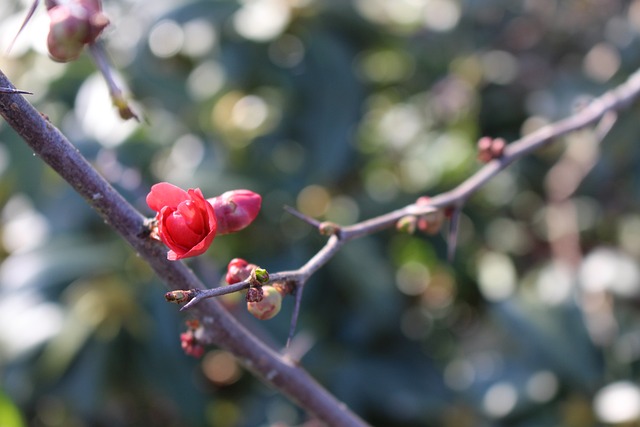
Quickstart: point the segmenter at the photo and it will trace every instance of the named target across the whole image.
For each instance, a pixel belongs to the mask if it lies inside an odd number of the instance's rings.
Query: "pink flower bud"
[[[282,301],[282,295],[277,289],[272,286],[267,285],[262,287],[263,294],[261,301],[247,302],[247,309],[253,316],[261,320],[267,320],[272,318],[280,312]]]
[[[110,21],[102,14],[100,2],[96,0],[75,0],[55,5],[49,9],[48,13],[50,20],[50,27],[47,41],[49,53],[53,59],[62,62],[66,62],[76,59],[80,54],[85,44],[93,43]]]
[[[227,269],[227,273],[225,279],[228,284],[232,284],[240,282],[250,277],[252,270],[258,266],[253,264],[249,264],[246,260],[239,258],[233,258],[229,263]]]
[[[181,347],[186,354],[192,356],[196,358],[200,358],[204,354],[205,350],[204,346],[199,342],[197,338],[194,330],[190,329],[180,334]]]
[[[246,227],[254,221],[261,207],[261,195],[248,190],[241,189],[226,192],[219,196],[207,200],[213,206],[217,220],[219,234],[226,234],[239,231]]]

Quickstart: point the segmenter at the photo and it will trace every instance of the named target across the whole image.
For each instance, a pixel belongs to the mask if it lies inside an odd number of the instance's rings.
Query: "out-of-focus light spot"
[[[559,387],[559,383],[556,375],[549,371],[543,370],[535,373],[528,379],[525,385],[525,392],[528,398],[535,402],[543,403],[552,399],[556,394]]]
[[[626,48],[633,40],[633,32],[629,22],[625,18],[618,16],[614,16],[606,23],[604,34],[607,40],[618,48]]]
[[[456,391],[463,391],[472,386],[476,378],[476,371],[472,363],[465,359],[453,359],[446,367],[444,371],[444,383],[450,388]]]
[[[25,8],[10,16],[3,14],[2,25],[0,25],[0,49],[3,57],[14,58],[23,56],[31,48],[40,54],[46,56],[48,54],[46,41],[49,30],[49,19],[47,14],[41,8],[37,8],[27,27],[28,31],[23,31],[17,39],[15,37],[23,23],[28,9],[30,5],[25,4]],[[15,40],[11,50],[8,51],[10,44]],[[12,4],[12,1],[7,4]]]
[[[501,217],[491,221],[486,229],[487,244],[493,249],[499,252],[510,252],[518,255],[522,255],[528,252],[531,246],[531,242],[527,234],[526,227],[516,221],[506,218]]]
[[[258,41],[266,41],[271,40],[281,34],[289,23],[291,18],[291,13],[289,5],[286,0],[244,0],[241,8],[237,11],[233,17],[233,25],[238,34],[247,39]]]
[[[511,83],[517,75],[518,71],[518,63],[514,56],[506,51],[495,50],[484,53],[481,57],[481,63],[484,77],[487,82],[499,84],[503,85]]]
[[[617,49],[608,43],[599,43],[590,49],[583,61],[583,69],[586,75],[597,82],[606,82],[618,71],[621,61],[620,55]]]
[[[41,301],[41,297],[35,294],[22,292],[22,293],[4,297],[0,302],[0,354],[10,359],[15,358],[41,344],[62,331],[64,320],[63,310],[57,304]]]
[[[282,141],[274,147],[271,153],[271,158],[274,165],[277,169],[285,173],[294,173],[302,167],[305,157],[305,150],[299,143],[292,141]]]
[[[460,19],[461,11],[460,7],[456,2],[449,0],[397,0],[390,2],[383,0],[359,0],[354,3],[357,11],[367,20],[380,24],[393,26],[408,31],[417,30],[421,28],[426,28],[433,31],[442,32],[449,31],[455,27]]]
[[[593,228],[598,222],[601,216],[600,203],[594,199],[587,197],[578,197],[573,199],[577,216],[577,225],[579,231],[584,231]]]
[[[304,59],[305,51],[304,45],[298,37],[288,34],[283,34],[282,36],[272,42],[269,46],[268,53],[270,58],[275,64],[285,68],[291,68],[296,66]]]
[[[398,180],[395,174],[388,170],[383,168],[377,168],[379,169],[372,170],[367,173],[365,179],[365,188],[369,196],[374,200],[380,202],[387,202],[394,199],[398,193],[399,189]]]
[[[195,100],[204,100],[213,96],[222,88],[226,80],[226,75],[224,69],[218,62],[212,61],[205,61],[196,67],[189,75],[186,82],[187,88],[191,97]]]
[[[640,333],[635,331],[622,334],[616,341],[613,348],[617,360],[621,363],[633,363],[640,359]]]
[[[331,199],[329,192],[323,187],[316,185],[311,185],[304,188],[299,194],[297,198],[297,206],[299,211],[311,217],[317,218],[323,216],[326,212],[329,206]]]
[[[517,190],[516,180],[511,170],[504,170],[497,175],[483,187],[480,193],[482,195],[483,199],[489,202],[495,206],[502,206],[510,204],[516,194]]]
[[[640,257],[640,215],[631,215],[621,218],[618,222],[617,238],[621,247],[627,252],[637,257]]]
[[[212,119],[217,128],[227,134],[225,141],[236,148],[240,148],[247,145],[256,137],[268,131],[277,124],[281,112],[279,91],[268,88],[260,88],[257,94],[247,95],[237,91],[230,92],[221,97],[212,109]]]
[[[207,20],[198,18],[187,22],[183,25],[184,37],[184,42],[180,52],[192,57],[199,57],[207,54],[214,47],[217,40],[217,34],[212,24]]]
[[[207,353],[202,362],[202,369],[206,378],[218,386],[226,386],[234,383],[241,377],[241,370],[234,356],[226,351],[218,350]]]
[[[256,95],[247,95],[238,100],[233,107],[231,111],[231,119],[234,125],[243,130],[250,131],[254,130],[261,126],[266,120],[269,112],[267,104],[263,98]]]
[[[557,102],[554,97],[553,94],[546,90],[541,90],[530,93],[527,97],[525,103],[527,111],[530,115],[536,115],[551,119],[555,117],[558,112],[557,106]]]
[[[219,397],[211,400],[206,410],[206,417],[209,425],[214,426],[233,426],[241,424],[241,420],[243,419],[245,408],[235,399],[229,401]]]
[[[359,214],[359,209],[358,205],[351,197],[343,196],[337,196],[332,199],[326,215],[328,221],[333,221],[339,224],[353,224],[358,220]]]
[[[186,134],[177,139],[171,151],[169,159],[175,167],[186,169],[190,171],[194,170],[202,161],[205,153],[205,149],[204,144],[200,138],[192,134]]]
[[[389,144],[395,147],[404,147],[416,137],[422,129],[423,118],[418,110],[414,105],[406,104],[398,104],[387,111],[380,120],[378,126],[380,134],[383,138],[389,141]]]
[[[637,421],[640,417],[640,388],[635,384],[629,381],[620,381],[608,385],[600,389],[596,394],[594,398],[594,410],[599,420],[608,424],[622,424]]]
[[[145,26],[141,24],[139,15],[134,14],[128,14],[120,17],[117,22],[117,31],[109,32],[109,46],[121,51],[125,51],[134,50],[135,46],[139,43],[141,38],[142,38]]]
[[[640,268],[636,261],[621,251],[607,248],[597,248],[587,255],[580,267],[579,274],[580,283],[585,290],[591,292],[596,292],[609,291],[621,297],[634,297],[640,294]]]
[[[401,292],[407,295],[414,296],[418,295],[425,291],[429,285],[431,278],[431,274],[427,266],[421,263],[413,261],[409,261],[398,268],[396,275],[396,285]]]
[[[94,74],[85,80],[78,92],[75,102],[74,112],[82,131],[88,136],[97,140],[97,142],[106,147],[111,147],[121,144],[140,124],[134,120],[124,120],[118,115],[116,110],[112,103],[110,94],[102,76]]]
[[[463,56],[455,58],[450,64],[451,72],[458,78],[468,83],[472,87],[478,86],[482,79],[482,68],[479,59],[476,55],[470,55],[468,56]]]
[[[627,14],[627,18],[631,27],[637,32],[640,32],[640,0],[634,0],[630,5]]]
[[[483,409],[488,415],[494,418],[501,418],[509,414],[516,406],[518,398],[517,390],[511,383],[503,382],[498,382],[490,387],[486,392],[483,399]]]
[[[400,327],[403,334],[408,338],[414,340],[422,340],[427,338],[433,326],[433,322],[432,317],[428,311],[423,308],[418,306],[419,307],[411,307],[403,312],[400,323]]]
[[[424,11],[424,24],[429,29],[438,32],[446,32],[452,30],[457,25],[461,15],[461,9],[459,4],[451,0],[426,0]]]
[[[471,158],[475,151],[467,137],[463,133],[452,131],[441,134],[434,142],[432,149],[432,155],[431,164],[439,162],[443,165],[444,170],[452,170],[465,164]],[[490,182],[494,182],[495,178]]]
[[[179,24],[171,20],[161,20],[152,27],[149,33],[148,40],[149,48],[154,55],[161,58],[168,58],[177,54],[183,47],[185,36],[183,29]]]
[[[36,247],[43,243],[49,235],[50,229],[47,218],[34,209],[29,199],[21,195],[14,195],[6,204],[2,212],[3,223],[2,243],[6,251],[12,253],[17,253],[27,251]]]
[[[551,263],[541,269],[538,276],[535,284],[538,296],[542,302],[551,305],[556,305],[561,304],[569,300],[572,296],[572,292],[574,285],[575,277],[572,270],[569,267],[559,263]]]
[[[412,57],[401,51],[397,50],[376,50],[366,52],[358,59],[357,66],[357,70],[362,78],[368,81],[379,83],[388,83],[400,81],[409,77],[413,74],[415,65]]]
[[[408,148],[400,164],[402,187],[406,192],[420,192],[432,187],[440,181],[442,175],[444,164],[436,161],[437,155],[433,147],[426,140],[421,144],[415,144]]]
[[[481,292],[485,298],[491,301],[500,301],[509,298],[515,290],[517,278],[515,268],[510,258],[503,254],[495,252],[489,252],[482,255],[477,262],[478,280],[478,284]]]
[[[428,286],[422,294],[421,299],[421,303],[431,311],[436,317],[444,315],[449,311],[446,309],[450,307],[456,292],[456,284],[452,277],[449,273],[442,271],[436,271],[432,276]]]

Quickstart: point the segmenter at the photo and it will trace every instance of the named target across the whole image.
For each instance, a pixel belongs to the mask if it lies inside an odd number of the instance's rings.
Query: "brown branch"
[[[430,198],[430,204],[412,204],[391,212],[352,225],[339,227],[338,233],[331,237],[323,248],[303,266],[296,270],[271,274],[271,282],[279,280],[289,280],[301,287],[313,272],[329,261],[346,242],[395,226],[398,220],[409,215],[425,215],[439,208],[454,207],[454,215],[458,216],[461,207],[470,196],[484,185],[493,177],[520,158],[566,134],[599,122],[596,133],[606,133],[613,124],[614,113],[630,105],[640,94],[640,70],[638,70],[624,83],[596,98],[582,110],[569,117],[541,128],[506,146],[502,156],[491,161],[453,189]],[[196,299],[190,302],[191,307],[201,300],[219,295],[221,291],[215,289],[200,293]],[[315,226],[321,226],[320,222],[311,219],[287,206],[286,211]],[[457,232],[456,225],[457,218],[453,218],[453,227],[450,231],[450,238]],[[449,258],[453,257],[450,251],[456,248],[451,240]]]
[[[19,94],[0,94],[0,114],[37,155],[50,166],[77,191],[98,214],[128,242],[166,284],[170,289],[203,288],[203,284],[186,265],[180,262],[171,262],[166,259],[166,249],[158,242],[148,237],[148,229],[145,225],[145,218],[122,197],[88,162],[57,128],[48,121]],[[290,358],[279,354],[252,335],[229,314],[217,300],[210,298],[192,309],[200,318],[206,340],[229,351],[237,357],[244,366],[272,385],[319,419],[332,426],[362,427],[367,425],[321,386]],[[11,88],[14,86],[0,70],[0,87]]]

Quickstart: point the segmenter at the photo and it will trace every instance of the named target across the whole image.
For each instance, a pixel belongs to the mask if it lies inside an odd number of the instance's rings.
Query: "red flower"
[[[200,189],[190,189],[186,191],[166,182],[162,182],[154,185],[147,196],[146,201],[150,208],[157,212],[156,216],[158,231],[158,236],[170,249],[167,255],[168,260],[175,260],[200,255],[206,251],[214,239],[217,229],[217,222],[213,206],[205,199]]]

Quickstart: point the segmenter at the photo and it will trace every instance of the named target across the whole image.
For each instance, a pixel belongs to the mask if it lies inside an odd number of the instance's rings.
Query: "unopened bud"
[[[195,290],[178,290],[174,291],[170,291],[165,294],[165,299],[169,302],[180,304],[185,303],[191,300],[195,297]]]
[[[219,196],[207,200],[214,208],[217,221],[217,234],[228,234],[242,230],[254,221],[261,207],[261,196],[251,191],[239,189],[226,192]]]
[[[445,213],[441,210],[437,210],[420,216],[417,221],[417,227],[422,231],[428,234],[432,235],[437,234],[440,230],[443,224],[445,217]]]
[[[267,320],[272,318],[280,312],[282,301],[282,294],[272,286],[267,285],[262,287],[263,297],[259,302],[247,302],[247,309],[253,316],[261,320]]]
[[[483,163],[487,163],[492,160],[499,158],[503,156],[506,145],[506,141],[501,138],[493,138],[485,136],[479,139],[477,143],[478,155],[478,160]]]
[[[234,258],[229,262],[225,279],[228,284],[232,284],[240,282],[247,279],[250,275],[252,270],[257,267],[252,264],[249,264],[246,260],[239,258]]]
[[[252,275],[252,282],[256,282],[256,284],[260,285],[268,282],[269,280],[269,274],[267,270],[262,268],[255,268],[252,272],[251,277]]]
[[[48,10],[50,21],[50,27],[47,41],[49,53],[54,60],[62,62],[67,62],[77,58],[86,44],[93,43],[107,25],[109,21],[100,9],[100,3],[95,1],[87,1],[75,0],[56,5]]]
[[[409,234],[413,234],[416,230],[417,220],[416,216],[412,215],[408,215],[399,219],[396,223],[396,229],[401,232]]]

